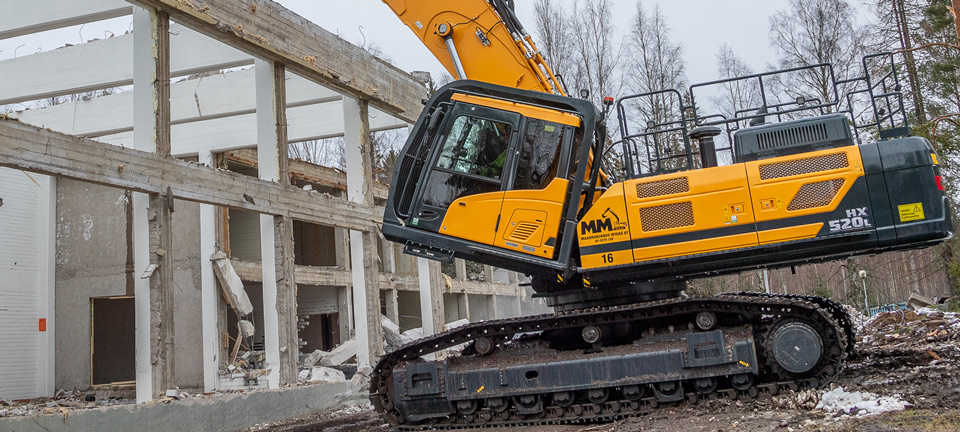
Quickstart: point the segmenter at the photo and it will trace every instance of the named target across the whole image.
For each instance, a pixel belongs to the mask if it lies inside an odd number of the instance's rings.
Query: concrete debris
[[[850,392],[844,391],[843,387],[839,387],[823,394],[816,408],[829,412],[840,413],[844,415],[861,416],[874,415],[890,411],[901,411],[910,405],[899,398],[899,395],[881,397],[868,392]]]
[[[244,338],[249,338],[255,336],[255,327],[253,323],[249,321],[245,320],[240,320],[239,323],[240,332]]]
[[[183,399],[185,395],[186,394],[180,391],[181,390],[173,389],[168,389],[165,393],[165,397],[177,400]]]
[[[312,367],[320,361],[324,355],[329,355],[326,351],[319,350],[315,350],[314,352],[307,354],[300,359],[300,365],[307,368]]]
[[[393,351],[399,348],[409,341],[404,340],[399,330],[399,326],[384,315],[381,315],[381,318],[384,340],[389,351]]]
[[[952,312],[944,312],[938,309],[930,308],[920,308],[915,311],[909,310],[902,310],[877,314],[864,322],[858,333],[860,339],[858,347],[862,349],[881,348],[889,347],[894,349],[915,348],[921,348],[926,345],[954,341],[960,341],[960,314]]]
[[[220,283],[225,298],[227,302],[237,313],[241,317],[248,315],[253,312],[253,307],[244,289],[243,283],[226,254],[222,252],[217,252],[210,258],[214,265],[215,273]]]
[[[916,293],[912,293],[907,301],[907,306],[915,310],[921,308],[935,306],[937,302],[933,299]]]
[[[298,381],[302,383],[324,383],[345,382],[346,380],[345,374],[341,371],[326,367],[313,367],[313,368],[301,370],[298,376]]]
[[[320,366],[337,366],[345,363],[352,358],[357,355],[357,339],[350,339],[329,352],[321,351],[315,351],[307,356],[314,355],[318,352],[320,353]],[[315,360],[310,366],[317,364]],[[301,365],[307,366],[306,362]]]
[[[351,382],[358,385],[362,384],[361,387],[365,387],[369,383],[369,379],[373,372],[372,366],[364,366],[359,368],[358,368],[356,372],[352,378],[351,377]]]
[[[444,330],[451,330],[456,328],[461,327],[470,323],[470,321],[466,319],[463,319],[451,322],[444,325]]]
[[[423,332],[422,328],[416,328],[405,331],[401,335],[405,343],[407,343],[423,338]]]
[[[99,396],[93,392],[84,393],[77,390],[71,391],[65,391],[61,389],[57,391],[53,397],[41,397],[23,401],[0,400],[0,418],[26,416],[68,412],[72,410],[78,410],[135,403],[133,392],[117,391],[107,392]]]

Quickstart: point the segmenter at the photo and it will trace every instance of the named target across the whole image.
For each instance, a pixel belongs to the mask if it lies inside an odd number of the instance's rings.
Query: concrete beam
[[[251,68],[208,76],[178,81],[171,84],[171,123],[174,125],[256,113],[255,70]],[[124,92],[35,109],[23,110],[9,115],[22,121],[72,135],[88,137],[95,137],[132,131],[133,127],[132,111],[134,91]],[[288,108],[331,102],[340,102],[339,94],[293,74],[287,73],[286,78]]]
[[[131,14],[133,6],[122,0],[33,0],[29,1],[15,0],[0,0],[0,9],[9,13],[0,14],[0,40],[66,27],[114,18]]]
[[[0,73],[4,78],[0,83],[0,105],[19,103],[51,97],[129,85],[133,83],[134,34],[128,34],[111,38],[0,61]],[[253,64],[253,57],[217,42],[180,25],[172,25],[170,30],[171,50],[171,76],[174,77]]]
[[[426,89],[405,72],[383,61],[270,0],[194,0],[190,2],[179,0],[132,0],[132,2],[169,13],[174,20],[258,58],[283,64],[287,69],[313,81],[347,95],[370,101],[373,105],[410,123],[415,123],[423,108],[420,100],[426,96]]]
[[[253,147],[256,143],[256,114],[249,114],[177,125],[172,127],[172,140],[175,151],[174,155],[179,157],[195,155],[204,150],[219,152]],[[337,137],[344,135],[343,122],[343,109],[340,103],[325,103],[287,109],[288,127],[288,141],[294,142]],[[394,129],[403,125],[398,120],[385,114],[374,112],[371,116],[371,128],[375,131]],[[119,146],[129,146],[132,135],[129,131],[120,134],[103,136],[97,139]]]
[[[383,212],[377,209],[289,186],[260,180],[239,174],[210,168],[171,158],[58,133],[13,121],[0,119],[0,166],[93,183],[144,193],[166,193],[168,186],[174,198],[273,215],[285,215],[295,219],[317,224],[363,231],[372,231]]]

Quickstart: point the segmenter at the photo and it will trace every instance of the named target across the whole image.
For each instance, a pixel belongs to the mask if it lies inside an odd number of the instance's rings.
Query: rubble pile
[[[865,350],[880,348],[899,349],[914,349],[932,345],[940,345],[947,343],[954,345],[960,340],[960,314],[931,308],[921,308],[915,311],[909,310],[900,310],[878,314],[865,321],[858,332],[858,349]]]
[[[133,399],[128,399],[122,396],[99,397],[93,392],[68,391],[58,390],[54,397],[44,397],[21,401],[0,400],[0,418],[32,415],[53,414],[67,415],[70,410],[79,409],[86,409],[134,403]]]

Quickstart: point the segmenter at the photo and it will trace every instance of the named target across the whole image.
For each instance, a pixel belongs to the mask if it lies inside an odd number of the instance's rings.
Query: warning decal
[[[916,203],[912,204],[907,204],[898,206],[899,217],[901,222],[906,222],[925,219],[922,203]]]

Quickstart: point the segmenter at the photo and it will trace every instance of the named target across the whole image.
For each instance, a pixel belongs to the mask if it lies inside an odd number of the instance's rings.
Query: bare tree
[[[619,44],[615,39],[615,28],[611,25],[614,5],[613,0],[578,0],[574,5],[573,14],[569,20],[573,30],[571,38],[573,52],[570,61],[574,80],[566,82],[577,90],[584,89],[590,91],[592,101],[599,106],[605,96],[618,96],[620,91],[619,70],[620,52],[617,48]]]
[[[573,62],[572,19],[567,16],[568,12],[561,3],[551,0],[537,0],[534,6],[535,22],[535,30],[538,36],[539,45],[554,73],[562,77],[563,83],[575,84],[566,80],[574,79],[573,68]],[[576,91],[568,88],[567,91]]]
[[[733,118],[739,110],[758,109],[761,102],[759,85],[756,80],[738,80],[720,84],[720,96],[711,97],[711,101],[719,112],[728,118]],[[723,44],[716,56],[718,67],[718,77],[722,79],[741,77],[755,73],[728,45]]]
[[[853,18],[855,13],[845,0],[790,0],[790,7],[773,15],[770,20],[771,45],[779,52],[779,67],[786,68],[809,66],[824,63],[831,63],[837,80],[861,75],[860,61],[864,50],[865,31],[856,27]],[[833,79],[827,68],[814,68],[791,76],[790,82],[782,83],[795,93],[791,96],[817,97],[824,102],[837,100],[834,94]],[[851,85],[839,89],[841,99],[852,89]]]
[[[686,84],[685,68],[682,47],[672,42],[669,36],[669,28],[658,5],[648,12],[639,1],[625,44],[630,54],[626,58],[625,86],[632,94],[652,93],[667,89],[676,89],[682,92]],[[675,93],[669,92],[656,94],[632,100],[630,108],[635,117],[630,119],[631,132],[655,129],[652,125],[669,125],[682,120],[681,105],[685,102]],[[676,133],[672,133],[649,138],[643,143],[630,143],[637,146],[634,151],[638,158],[646,159],[646,151],[640,146],[654,144],[660,156],[667,157],[676,155],[683,150],[683,137]],[[684,161],[680,159],[672,159],[666,168],[670,169],[679,168]]]

